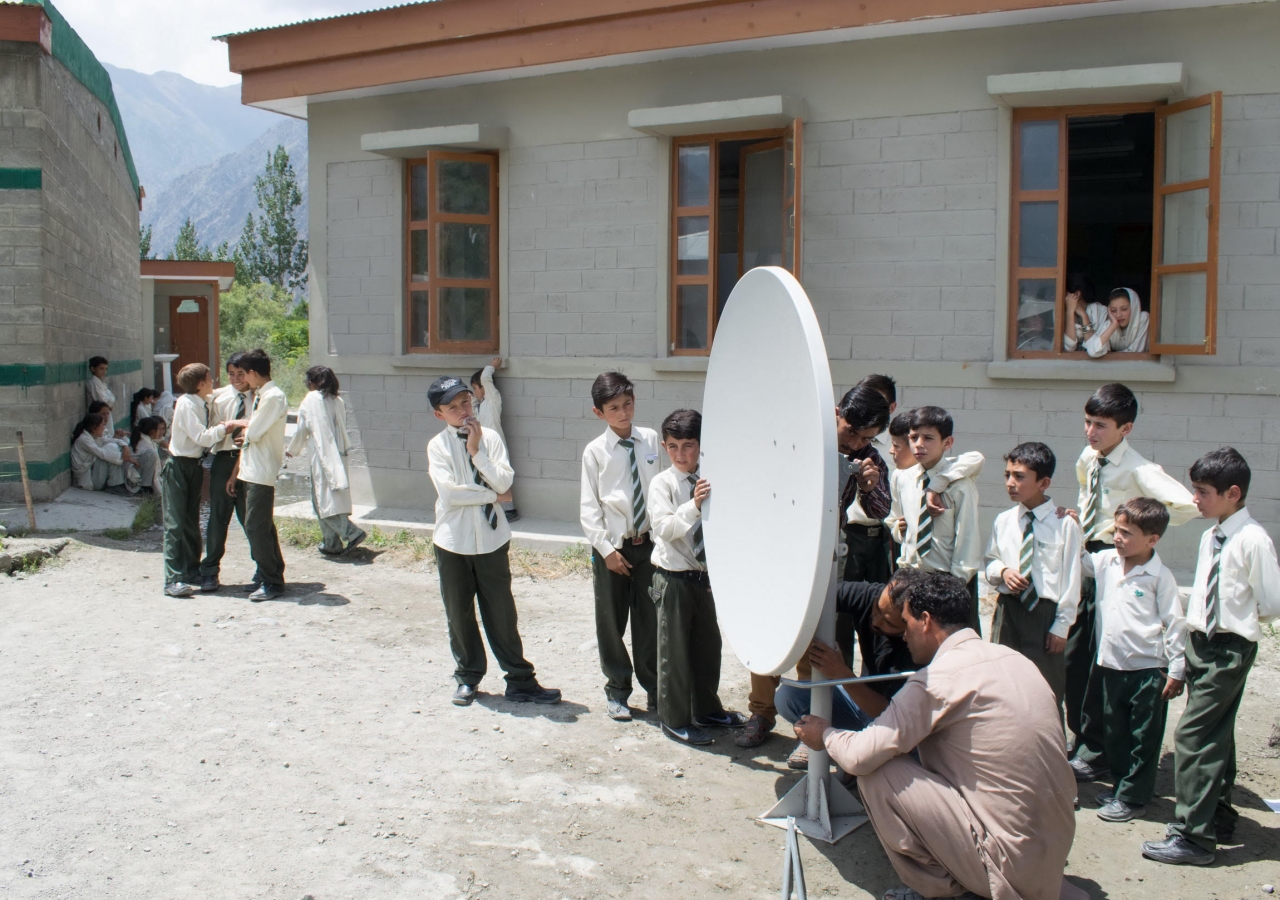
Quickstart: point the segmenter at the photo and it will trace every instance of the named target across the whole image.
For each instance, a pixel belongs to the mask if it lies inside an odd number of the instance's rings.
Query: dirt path
[[[516,582],[526,648],[544,683],[564,690],[562,706],[536,709],[505,703],[493,672],[481,687],[493,691],[467,710],[449,705],[451,663],[433,571],[362,552],[356,562],[332,562],[311,551],[285,550],[293,586],[282,601],[253,606],[235,589],[180,602],[162,598],[157,544],[87,538],[92,544],[67,548],[63,560],[26,579],[0,578],[0,896],[17,898],[388,898],[777,898],[783,834],[752,821],[795,781],[783,762],[792,742],[777,736],[757,751],[741,751],[723,734],[704,752],[665,740],[651,720],[617,723],[604,718],[588,581]],[[1098,821],[1086,787],[1069,872],[1097,898],[1262,898],[1261,885],[1280,882],[1276,822],[1258,798],[1280,796],[1280,764],[1265,745],[1278,709],[1277,640],[1270,639],[1253,674],[1240,721],[1242,840],[1209,869],[1171,869],[1140,859],[1139,841],[1161,836],[1172,802],[1157,801],[1146,821],[1116,826]],[[834,847],[802,843],[810,896],[873,897],[897,882],[871,830],[866,826]],[[745,710],[746,672],[727,654],[722,695],[729,706]],[[235,535],[223,580],[244,582],[250,574],[243,537]],[[1169,796],[1168,758],[1159,789]]]

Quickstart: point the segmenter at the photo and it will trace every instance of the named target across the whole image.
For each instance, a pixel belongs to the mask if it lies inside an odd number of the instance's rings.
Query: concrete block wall
[[[403,298],[400,246],[404,239],[401,231],[402,165],[394,159],[332,163],[326,168],[327,200],[327,299],[329,351],[341,356],[372,355],[388,356],[402,352],[396,332]]]

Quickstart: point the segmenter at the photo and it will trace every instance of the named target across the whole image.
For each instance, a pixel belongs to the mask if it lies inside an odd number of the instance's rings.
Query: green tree
[[[236,283],[242,285],[255,284],[259,280],[260,252],[257,242],[257,228],[253,214],[249,213],[239,239],[233,252],[233,260],[236,265]]]
[[[308,245],[306,240],[300,238],[296,215],[302,199],[295,172],[284,147],[280,145],[269,155],[264,173],[255,179],[255,194],[261,217],[256,223],[256,233],[253,245],[239,248],[244,258],[252,260],[253,277],[290,291],[305,288]],[[242,245],[253,220],[251,216],[246,223],[246,231],[241,240]]]
[[[152,235],[152,226],[148,225],[139,229],[140,259],[144,260],[153,258],[151,253]]]
[[[273,378],[293,403],[299,402],[306,390],[304,376],[309,356],[308,309],[305,301],[295,301],[287,290],[263,282],[236,284],[220,298],[219,321],[222,357],[219,370],[224,370],[227,359],[236,352],[257,348],[265,349],[271,357]]]
[[[200,243],[194,222],[188,217],[180,229],[173,248],[165,259],[172,260],[199,261],[231,261],[229,243],[224,241],[212,249]],[[148,247],[150,236],[148,227]]]

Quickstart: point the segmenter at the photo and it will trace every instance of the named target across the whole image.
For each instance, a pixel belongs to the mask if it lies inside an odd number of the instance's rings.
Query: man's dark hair
[[[932,572],[920,575],[910,583],[906,598],[909,610],[914,618],[921,618],[926,611],[943,631],[953,632],[961,628],[973,626],[973,600],[965,583],[950,573]]]
[[[914,409],[902,413],[898,413],[891,421],[888,428],[891,437],[902,438],[908,438],[911,425],[911,417],[915,411]]]
[[[1035,473],[1037,480],[1045,478],[1052,478],[1056,468],[1056,458],[1051,448],[1041,442],[1025,442],[1016,446],[1003,457],[1006,462],[1021,464]]]
[[[1163,537],[1170,520],[1168,509],[1159,500],[1143,497],[1134,497],[1124,502],[1115,510],[1114,517],[1117,521],[1122,517],[1131,525],[1147,535],[1155,534]]]
[[[890,599],[897,611],[901,613],[913,585],[926,574],[921,570],[905,568],[900,568],[893,573],[886,586],[889,592]]]
[[[238,351],[230,356],[227,360],[226,365],[226,369],[229,370],[233,366],[242,369],[244,369],[243,361],[247,351]]]
[[[622,396],[629,396],[634,398],[634,384],[622,373],[615,371],[610,371],[597,376],[591,388],[591,395],[594,408],[603,411],[605,404],[612,400]]]
[[[856,386],[869,388],[881,394],[890,405],[896,403],[896,381],[890,376],[883,374],[872,374],[866,376],[859,381]]]
[[[912,410],[910,414],[910,430],[918,430],[924,428],[935,428],[943,440],[952,436],[954,428],[953,418],[945,409],[935,406],[924,406]]]
[[[855,386],[844,395],[839,404],[838,413],[851,428],[858,430],[873,427],[882,432],[889,423],[889,403],[881,393],[869,387]]]
[[[1079,292],[1081,295],[1080,302],[1086,305],[1095,301],[1096,292],[1092,281],[1084,274],[1076,272],[1067,274],[1065,286],[1065,293],[1074,293]]]
[[[679,409],[668,415],[661,424],[661,433],[663,441],[672,438],[678,440],[685,440],[690,439],[700,441],[702,418],[700,412],[690,409]]]
[[[109,366],[109,361],[106,357],[100,356],[92,356],[87,363],[90,370],[91,370],[101,365],[108,364]]]
[[[1232,486],[1239,487],[1242,501],[1246,498],[1251,480],[1251,470],[1247,462],[1239,452],[1230,447],[1224,447],[1208,453],[1198,459],[1190,468],[1190,480],[1194,483],[1207,484],[1220,494],[1224,493]]]
[[[240,365],[245,371],[251,371],[265,378],[271,378],[271,359],[264,349],[253,349],[244,353]]]
[[[1085,404],[1085,413],[1093,417],[1109,419],[1115,422],[1118,427],[1135,422],[1138,412],[1138,401],[1132,391],[1125,385],[1118,383],[1110,383],[1099,387]]]

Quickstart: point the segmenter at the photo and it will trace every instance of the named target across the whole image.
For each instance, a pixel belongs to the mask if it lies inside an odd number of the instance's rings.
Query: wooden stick
[[[17,431],[17,442],[20,473],[28,515],[30,530],[33,532],[37,530],[37,526],[32,497],[25,454],[25,445],[22,431]]]

